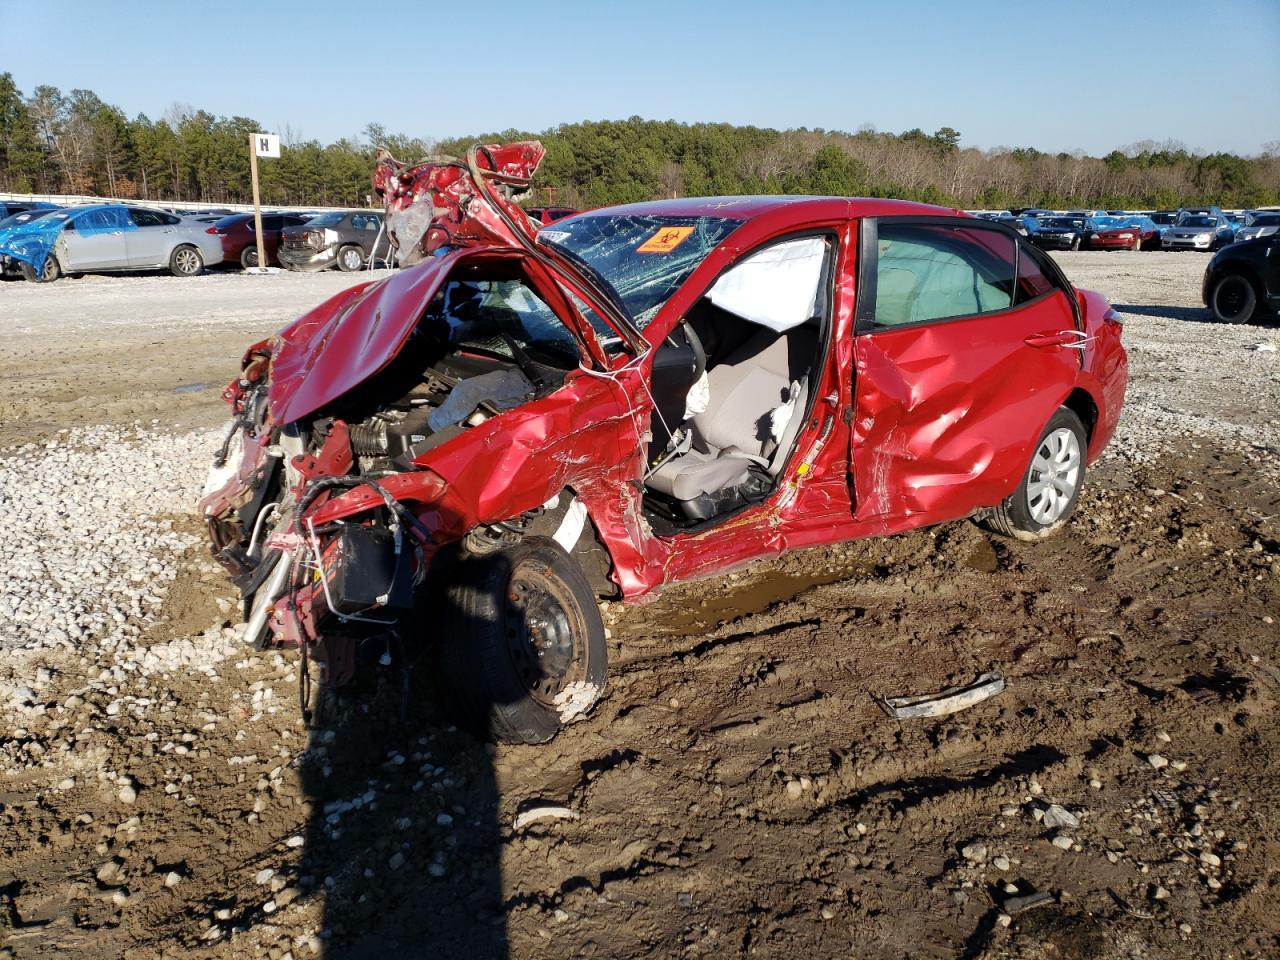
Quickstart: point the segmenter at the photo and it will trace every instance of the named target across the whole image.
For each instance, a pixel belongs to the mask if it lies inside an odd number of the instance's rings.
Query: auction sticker
[[[636,249],[637,253],[651,254],[656,253],[668,253],[674,250],[690,236],[695,230],[694,226],[662,227]]]

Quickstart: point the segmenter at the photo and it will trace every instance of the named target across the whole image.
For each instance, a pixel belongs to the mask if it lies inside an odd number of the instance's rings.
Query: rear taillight
[[[216,227],[211,226],[206,229],[205,233],[212,235],[218,235],[219,231]]]

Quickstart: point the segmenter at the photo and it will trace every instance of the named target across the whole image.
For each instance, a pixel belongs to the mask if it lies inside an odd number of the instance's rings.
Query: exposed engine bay
[[[234,418],[201,500],[218,561],[230,572],[244,599],[247,642],[307,647],[324,670],[323,681],[338,686],[351,678],[357,646],[371,639],[380,657],[390,656],[400,618],[410,612],[437,545],[432,533],[388,484],[417,476],[430,485],[431,473],[420,461],[433,450],[509,410],[553,392],[581,361],[576,339],[518,272],[488,268],[459,270],[437,291],[396,357],[374,377],[309,416],[280,426],[272,422],[269,399],[269,348],[250,353],[240,379],[232,386]],[[314,520],[317,506],[356,487],[372,491],[371,508],[328,522]],[[503,530],[474,530],[470,546],[479,553],[503,542]]]

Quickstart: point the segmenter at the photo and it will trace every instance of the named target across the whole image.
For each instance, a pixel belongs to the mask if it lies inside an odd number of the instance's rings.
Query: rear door
[[[128,256],[128,265],[132,267],[146,267],[166,264],[173,241],[177,218],[169,218],[155,211],[140,209],[130,209],[127,214],[137,229],[129,232],[126,237]]]
[[[69,222],[63,233],[63,241],[68,271],[117,268],[127,266],[126,232],[134,230],[133,225],[124,208],[109,208],[88,211]]]
[[[1029,462],[1033,446],[1047,421],[1074,386],[1081,366],[1082,333],[1072,290],[1045,255],[997,225],[969,219],[905,217],[863,221],[860,232],[860,268],[854,343],[855,407],[850,457],[856,519],[883,522],[893,528],[965,516],[978,506],[995,505],[1014,490]]]

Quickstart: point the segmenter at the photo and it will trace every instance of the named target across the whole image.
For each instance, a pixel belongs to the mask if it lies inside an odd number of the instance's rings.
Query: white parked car
[[[29,280],[48,283],[67,273],[102,272],[166,269],[176,276],[186,277],[200,274],[206,266],[222,262],[221,238],[208,232],[206,224],[188,221],[159,210],[115,204],[67,208],[33,221],[0,238],[0,253],[19,261],[23,275]]]

